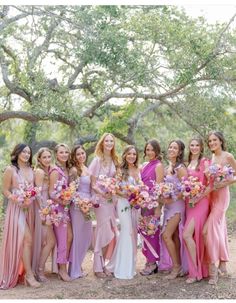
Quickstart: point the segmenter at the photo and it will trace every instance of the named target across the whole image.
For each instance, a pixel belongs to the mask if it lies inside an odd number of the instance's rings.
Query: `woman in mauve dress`
[[[82,263],[89,248],[91,244],[92,234],[92,222],[90,218],[88,221],[78,207],[75,207],[74,203],[72,203],[70,209],[71,220],[73,235],[73,239],[70,251],[70,255],[69,272],[70,277],[74,279],[82,277],[86,275],[82,269]],[[80,199],[86,199],[87,201],[91,201],[91,178],[87,167],[85,164],[87,159],[85,150],[82,145],[77,145],[72,149],[71,156],[71,161],[72,167],[70,168],[69,177],[70,181],[79,181],[79,185],[77,189],[78,194]]]
[[[204,243],[203,232],[203,227],[207,219],[209,212],[209,200],[208,195],[210,191],[209,187],[206,187],[204,193],[198,198],[194,201],[194,205],[192,208],[189,203],[190,201],[186,198],[186,219],[183,236],[185,242],[187,255],[188,265],[188,277],[186,283],[190,284],[199,281],[204,278],[208,277],[208,267],[206,257],[206,252]],[[197,177],[200,182],[204,185],[207,186],[207,179],[205,175],[205,170],[209,162],[209,160],[203,157],[204,147],[203,140],[199,137],[194,138],[190,140],[189,147],[188,168],[187,166],[189,176]]]
[[[54,187],[58,180],[62,181],[64,187],[68,186],[69,182],[69,163],[70,151],[69,147],[65,144],[61,143],[56,146],[55,149],[56,165],[49,171],[49,195],[51,199],[58,203],[58,211],[62,213],[69,220],[60,223],[57,227],[54,223],[53,227],[56,238],[57,246],[57,257],[56,261],[58,265],[58,278],[66,282],[72,281],[67,272],[67,267],[72,239],[72,230],[70,220],[70,215],[68,209],[64,205],[60,198],[55,198]]]
[[[164,204],[164,211],[163,224],[161,234],[161,249],[159,266],[159,270],[167,271],[172,270],[165,278],[166,279],[174,279],[182,275],[187,272],[187,263],[186,254],[183,241],[183,229],[185,221],[185,203],[180,193],[174,198],[163,199]],[[184,154],[185,144],[180,140],[174,140],[169,143],[167,155],[169,160],[169,165],[166,170],[166,180],[176,185],[180,183],[182,177],[187,177],[187,170],[184,164]]]
[[[32,267],[36,275],[37,280],[40,282],[45,282],[48,280],[44,274],[45,264],[48,257],[55,245],[56,241],[52,225],[43,225],[40,217],[39,210],[42,208],[46,207],[49,196],[49,172],[52,168],[52,154],[51,150],[45,147],[41,147],[36,156],[36,160],[35,181],[35,185],[42,188],[40,197],[37,198],[37,202],[35,205],[35,230],[34,245],[33,254]]]
[[[235,182],[236,178],[235,177],[231,180],[215,183],[214,181],[213,190],[210,196],[210,213],[204,228],[204,235],[208,258],[209,266],[209,277],[210,275],[209,284],[215,285],[218,280],[218,273],[223,276],[227,276],[227,271],[226,264],[229,260],[228,242],[226,220],[226,212],[229,206],[230,198],[229,185]],[[208,139],[208,146],[212,153],[211,164],[217,164],[222,167],[227,166],[231,166],[234,171],[234,176],[236,171],[236,162],[233,155],[226,151],[226,146],[225,139],[222,133],[218,131],[209,132]]]
[[[119,164],[115,149],[115,136],[109,133],[104,133],[96,145],[95,153],[95,157],[90,164],[89,169],[91,175],[93,194],[93,201],[95,205],[100,207],[95,208],[95,212],[97,223],[95,231],[95,237],[93,245],[94,247],[94,264],[93,268],[96,276],[100,278],[106,277],[106,276],[111,274],[105,267],[106,260],[110,260],[112,256],[116,242],[117,233],[116,216],[115,206],[112,202],[112,197],[110,193],[105,193],[96,185],[96,181],[100,174],[109,177],[115,177]]]
[[[24,187],[29,185],[33,187],[34,181],[34,175],[31,167],[32,163],[32,150],[28,145],[21,143],[16,145],[11,155],[11,164],[13,165],[7,167],[3,175],[3,182],[2,187],[4,196],[8,199],[8,203],[6,213],[4,227],[2,244],[0,254],[0,289],[8,289],[16,286],[19,281],[23,278],[26,285],[37,288],[40,287],[40,283],[36,281],[31,267],[32,255],[32,240],[34,237],[34,201],[26,209],[21,207],[18,202],[17,190],[18,190],[20,186]]]
[[[153,189],[154,183],[159,183],[163,182],[164,176],[164,166],[161,161],[161,151],[160,146],[157,140],[153,139],[146,143],[144,150],[144,156],[148,158],[148,162],[144,163],[141,170],[141,176],[143,183],[149,187],[149,189]],[[158,270],[157,262],[160,260],[160,245],[159,241],[160,233],[160,229],[159,227],[154,235],[147,235],[141,234],[143,241],[143,247],[142,252],[146,258],[145,268],[141,271],[141,275],[151,275],[157,272]],[[161,205],[154,209],[141,209],[141,216],[151,216],[160,217],[161,213]]]

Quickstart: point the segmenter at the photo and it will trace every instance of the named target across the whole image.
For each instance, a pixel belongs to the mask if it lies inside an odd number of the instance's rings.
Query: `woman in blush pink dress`
[[[32,241],[34,233],[34,203],[31,203],[26,210],[19,206],[18,201],[17,190],[21,186],[30,185],[34,185],[34,178],[33,171],[31,167],[32,163],[32,152],[30,147],[25,144],[21,143],[16,145],[11,155],[11,164],[13,165],[7,167],[3,175],[3,182],[2,186],[4,195],[8,200],[3,235],[2,245],[0,253],[0,289],[6,289],[15,287],[18,282],[25,272],[24,278],[25,284],[35,288],[40,287],[40,283],[36,281],[31,267],[32,255]]]
[[[70,277],[74,279],[82,277],[86,275],[82,270],[82,263],[89,248],[91,244],[92,234],[92,220],[86,220],[80,209],[76,208],[72,202],[70,209],[71,221],[72,225],[73,237],[72,245],[70,250],[70,254],[69,273]],[[77,190],[78,194],[81,199],[86,199],[91,202],[91,178],[88,169],[85,164],[87,159],[85,150],[82,145],[77,145],[72,149],[71,156],[71,162],[72,166],[69,173],[70,177],[70,181],[75,181],[79,179],[79,186]]]
[[[62,201],[54,196],[54,187],[58,180],[63,181],[63,186],[68,186],[69,182],[69,165],[70,151],[69,147],[65,144],[61,143],[56,146],[55,149],[56,165],[50,170],[49,175],[49,194],[50,198],[54,200],[55,202],[59,204],[58,211],[66,215],[67,212],[64,207]],[[53,227],[56,238],[57,246],[57,263],[59,267],[58,274],[58,278],[62,279],[63,281],[67,282],[72,281],[68,274],[67,270],[67,266],[73,235],[72,237],[72,232],[71,223],[68,221],[65,225],[62,221],[58,226],[54,225]]]
[[[143,183],[151,189],[153,186],[153,180],[157,183],[163,182],[164,176],[164,166],[161,162],[161,154],[160,156],[161,151],[160,146],[157,140],[154,139],[147,142],[144,149],[144,156],[148,158],[149,162],[145,163],[144,164],[141,170],[141,176]],[[157,272],[157,261],[159,261],[160,249],[159,237],[160,235],[160,228],[154,235],[150,236],[142,234],[142,236],[144,239],[142,252],[146,258],[146,264],[144,269],[140,273],[143,275],[149,275],[153,274]],[[154,210],[142,209],[141,212],[142,216],[156,216],[160,217],[161,213],[161,207],[159,206]]]
[[[95,231],[94,250],[94,271],[96,276],[100,278],[105,277],[112,274],[105,268],[105,259],[110,260],[114,250],[117,232],[115,207],[112,202],[107,201],[112,199],[111,194],[102,192],[96,185],[96,180],[100,174],[109,177],[115,177],[119,164],[115,149],[115,137],[109,133],[104,133],[96,145],[95,153],[96,157],[92,161],[89,167],[89,170],[92,176],[92,187],[94,192],[93,197],[94,203],[100,206],[95,208],[95,212],[97,223]]]
[[[52,168],[52,154],[51,150],[45,147],[39,149],[37,156],[35,175],[35,185],[42,188],[41,195],[37,200],[35,207],[35,234],[33,254],[32,267],[34,271],[39,282],[45,282],[48,280],[44,274],[44,270],[46,261],[50,253],[54,247],[56,243],[53,227],[47,225],[43,225],[39,213],[39,209],[46,207],[46,203],[49,198],[49,172]]]
[[[169,279],[174,279],[183,274],[187,272],[187,265],[186,254],[183,241],[183,229],[185,221],[185,203],[182,198],[181,193],[174,199],[163,199],[164,205],[164,211],[163,224],[161,234],[161,249],[159,266],[159,270],[165,270],[163,271],[171,270],[171,273],[164,278]],[[169,165],[166,170],[166,178],[168,178],[168,182],[174,183],[176,185],[180,183],[182,177],[187,177],[187,170],[183,162],[184,158],[184,151],[185,147],[184,143],[180,140],[174,140],[170,142],[168,149],[168,153]]]
[[[203,278],[208,277],[208,267],[206,259],[206,253],[204,244],[203,231],[203,227],[207,219],[209,212],[209,200],[207,195],[210,191],[207,186],[204,194],[202,194],[200,199],[198,198],[195,202],[194,208],[190,206],[187,200],[186,203],[186,219],[183,236],[186,246],[187,255],[188,263],[188,270],[189,274],[186,283],[190,284],[199,281]],[[204,172],[209,161],[209,160],[203,157],[204,147],[203,140],[198,137],[191,139],[189,146],[188,168],[187,166],[189,176],[197,177],[204,185],[207,185],[207,179]]]
[[[204,227],[204,233],[205,241],[209,263],[209,276],[210,274],[209,284],[216,284],[218,280],[218,271],[220,275],[227,276],[226,262],[229,260],[228,243],[227,235],[226,216],[226,212],[228,208],[230,200],[229,185],[236,181],[234,176],[233,180],[223,181],[218,183],[214,183],[213,191],[210,197],[210,214]],[[213,155],[212,154],[211,164],[217,164],[222,167],[227,166],[232,166],[235,175],[236,169],[236,162],[232,154],[226,151],[226,145],[224,137],[222,133],[218,131],[212,131],[208,136],[208,145]]]

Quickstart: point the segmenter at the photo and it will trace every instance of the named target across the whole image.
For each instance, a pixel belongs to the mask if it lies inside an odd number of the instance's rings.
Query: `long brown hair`
[[[214,135],[220,140],[222,149],[224,151],[226,151],[226,141],[222,132],[218,131],[213,131],[209,132],[207,139],[207,143],[209,148],[209,137],[212,135]]]
[[[109,135],[113,138],[114,142],[114,145],[111,151],[111,157],[113,161],[116,168],[116,170],[119,166],[119,162],[118,157],[116,153],[115,142],[115,136],[113,134],[109,133],[104,133],[100,139],[99,140],[96,146],[95,151],[95,155],[103,159],[104,158],[104,154],[103,145],[105,138]]]
[[[181,164],[185,166],[184,161],[184,155],[185,145],[182,141],[178,139],[179,140],[173,140],[169,143],[168,147],[169,149],[169,147],[173,142],[177,144],[178,146],[179,151],[178,156],[177,156],[175,165],[172,170],[171,172],[173,175],[175,171],[175,167],[176,169],[180,164],[181,166]]]
[[[129,151],[133,149],[136,151],[136,159],[134,163],[134,165],[137,169],[138,167],[138,163],[139,159],[138,150],[135,145],[130,145],[126,146],[122,154],[122,158],[120,166],[120,171],[122,179],[127,180],[128,176],[129,176],[128,169],[128,164],[126,160],[126,157]]]
[[[83,146],[81,145],[75,145],[72,149],[71,153],[70,166],[75,167],[77,171],[77,176],[79,176],[80,177],[82,173],[82,169],[80,164],[77,160],[76,157],[76,153],[78,149],[81,149],[86,153],[86,152]],[[86,159],[87,159],[87,155],[86,154]]]
[[[196,170],[198,170],[202,157],[203,159],[204,149],[204,143],[202,138],[197,136],[198,137],[193,137],[189,142],[189,146],[188,161],[188,165],[189,165],[192,159],[192,154],[190,150],[190,145],[192,141],[197,141],[200,146],[200,152],[196,168]]]
[[[146,142],[148,143],[145,144],[144,151],[144,159],[146,156],[146,149],[149,144],[152,146],[153,150],[155,153],[156,159],[160,160],[161,162],[162,158],[161,153],[161,148],[159,143],[156,139],[152,139]]]
[[[19,169],[18,162],[18,158],[20,154],[24,149],[25,147],[29,147],[30,151],[30,157],[28,162],[30,167],[32,167],[32,150],[30,146],[24,143],[20,143],[16,145],[10,155],[11,157],[11,164],[17,168],[18,171]]]

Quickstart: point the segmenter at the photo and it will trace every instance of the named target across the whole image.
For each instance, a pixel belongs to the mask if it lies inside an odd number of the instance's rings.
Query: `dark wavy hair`
[[[76,159],[76,153],[78,149],[82,149],[85,152],[86,156],[86,161],[87,159],[87,155],[85,150],[83,146],[81,145],[75,145],[72,149],[71,154],[70,165],[71,167],[75,167],[77,171],[77,175],[80,177],[82,173],[82,169],[80,165]]]
[[[134,149],[136,152],[136,162],[135,160],[134,165],[137,169],[138,167],[138,163],[139,159],[138,150],[136,146],[132,145],[127,145],[129,146],[126,146],[122,154],[122,157],[120,166],[120,170],[122,179],[127,180],[128,176],[129,176],[128,171],[128,164],[126,160],[126,157],[128,153],[131,149]]]
[[[223,152],[224,151],[226,151],[226,141],[222,132],[218,131],[213,131],[209,132],[207,139],[207,143],[209,148],[209,137],[212,135],[214,135],[220,140]]]
[[[192,154],[190,150],[190,145],[192,141],[197,141],[200,146],[200,154],[198,160],[197,167],[196,165],[196,170],[197,170],[200,164],[202,157],[203,159],[204,149],[204,143],[202,138],[197,136],[196,137],[192,137],[190,141],[189,142],[189,148],[188,161],[188,165],[189,165],[192,159]]]
[[[18,162],[18,158],[20,154],[24,149],[25,147],[29,147],[30,151],[29,165],[31,168],[32,164],[32,151],[31,147],[27,144],[23,143],[20,143],[16,145],[13,150],[10,156],[11,156],[11,164],[17,168],[18,171],[19,169]]]
[[[178,157],[177,155],[175,166],[173,168],[171,173],[174,174],[175,170],[175,168],[179,166],[181,164],[185,166],[184,161],[184,155],[185,145],[181,140],[177,139],[178,140],[173,140],[169,143],[168,147],[169,149],[169,147],[172,143],[176,143],[178,146],[179,150]]]
[[[155,153],[155,155],[158,160],[162,160],[161,152],[161,148],[159,143],[156,139],[152,139],[146,142],[148,143],[145,144],[144,151],[144,159],[146,156],[146,150],[148,144],[149,146],[149,143],[152,147]]]

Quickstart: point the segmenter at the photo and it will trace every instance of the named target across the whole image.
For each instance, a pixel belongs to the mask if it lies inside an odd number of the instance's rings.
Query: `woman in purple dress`
[[[148,162],[144,164],[141,170],[141,176],[143,183],[149,187],[150,190],[154,184],[153,182],[159,183],[163,182],[164,176],[164,167],[161,161],[161,154],[160,156],[161,151],[160,146],[157,140],[154,139],[147,142],[144,149],[144,156],[148,158]],[[145,257],[146,257],[146,261],[145,268],[141,271],[141,275],[149,275],[153,274],[157,272],[157,261],[159,261],[160,249],[159,239],[160,233],[160,229],[158,229],[154,235],[147,235],[141,234],[143,241],[143,247],[142,251]],[[161,213],[161,208],[159,205],[155,210],[141,209],[141,216],[156,216],[160,217]]]
[[[89,170],[91,174],[92,187],[94,192],[93,197],[94,202],[100,206],[95,208],[95,212],[97,223],[95,231],[94,250],[94,271],[96,276],[100,278],[105,277],[112,274],[105,268],[105,261],[110,260],[113,254],[116,241],[117,234],[116,213],[114,204],[110,202],[112,198],[111,194],[102,192],[96,185],[96,181],[100,174],[109,177],[115,177],[119,165],[118,158],[116,154],[115,145],[115,136],[109,133],[104,133],[96,145],[95,153],[96,157],[92,161],[89,167]]]
[[[166,271],[171,270],[171,273],[164,278],[169,279],[174,279],[179,276],[187,272],[187,262],[186,255],[184,247],[183,238],[183,229],[185,221],[185,203],[180,194],[175,198],[163,199],[164,204],[164,211],[163,224],[161,234],[161,250],[159,268],[160,270],[164,270]],[[184,151],[185,147],[184,143],[180,140],[174,140],[170,142],[168,147],[168,151],[167,155],[169,160],[169,165],[166,170],[166,178],[168,178],[168,181],[177,185],[180,181],[182,177],[186,177],[188,175],[187,170],[184,164]]]
[[[37,161],[36,160],[35,181],[35,185],[42,188],[41,196],[37,198],[37,202],[35,206],[35,234],[34,241],[33,254],[32,267],[36,275],[38,281],[42,282],[46,282],[48,280],[44,274],[44,270],[46,261],[50,253],[54,247],[56,243],[56,241],[52,225],[43,225],[40,217],[39,210],[42,208],[46,207],[47,201],[49,198],[49,172],[52,168],[52,154],[51,150],[45,147],[39,149],[36,157]]]
[[[70,256],[69,273],[70,277],[74,279],[79,278],[85,276],[85,274],[82,270],[82,263],[89,248],[91,243],[92,233],[92,220],[87,220],[79,209],[75,207],[73,202],[70,208],[71,221],[72,225],[73,237],[72,245],[70,251]],[[82,145],[77,145],[72,149],[71,156],[71,161],[72,167],[70,168],[69,177],[70,181],[79,181],[79,186],[77,190],[80,199],[85,199],[91,202],[91,180],[90,175],[88,169],[85,164],[87,159],[85,150]]]
[[[55,150],[56,164],[49,173],[50,176],[49,181],[49,194],[52,200],[59,204],[58,209],[64,216],[69,216],[69,214],[60,198],[55,198],[54,187],[58,180],[62,181],[64,186],[68,186],[69,182],[69,162],[70,152],[69,147],[65,144],[61,144],[56,145]],[[57,263],[59,266],[58,274],[58,278],[59,278],[66,282],[72,281],[67,272],[67,266],[72,238],[72,231],[71,224],[69,221],[66,223],[62,222],[57,226],[55,225],[53,226],[57,244]]]
[[[203,227],[207,219],[209,212],[209,200],[207,196],[211,189],[207,187],[200,199],[193,202],[195,203],[194,207],[190,207],[189,201],[186,201],[186,219],[183,236],[186,246],[188,265],[188,278],[186,281],[186,283],[190,284],[200,280],[208,276],[208,267],[206,257],[206,252],[204,244],[203,231]],[[191,176],[196,177],[205,185],[207,185],[207,179],[204,172],[209,162],[209,160],[203,157],[204,147],[202,139],[198,137],[191,139],[189,146],[188,168],[188,174]]]

